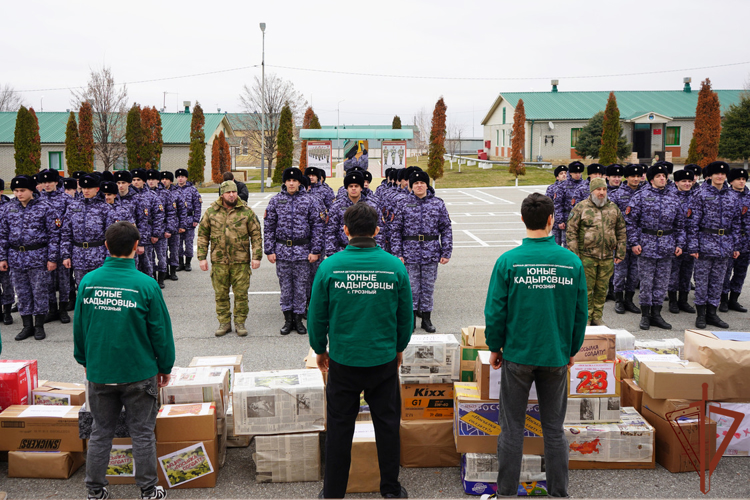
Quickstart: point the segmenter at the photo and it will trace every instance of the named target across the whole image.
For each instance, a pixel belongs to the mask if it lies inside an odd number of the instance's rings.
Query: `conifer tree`
[[[750,157],[750,96],[743,95],[738,104],[732,104],[726,112],[724,117],[719,146],[719,156],[732,160],[744,160],[744,169],[748,169],[748,160]]]
[[[285,104],[281,111],[277,139],[277,161],[273,176],[273,182],[278,184],[282,182],[282,177],[283,171],[287,168],[292,167],[293,153],[294,152],[292,111],[288,104]]]
[[[78,123],[78,136],[79,146],[78,169],[87,172],[94,172],[94,159],[95,155],[94,136],[93,113],[91,104],[87,101],[84,101],[79,110]]]
[[[615,163],[617,160],[618,141],[620,138],[622,128],[620,122],[619,115],[619,111],[614,93],[610,92],[604,114],[603,129],[601,139],[601,145],[599,153],[599,163],[606,165]]]
[[[702,82],[697,102],[695,124],[693,135],[695,139],[695,152],[697,159],[696,163],[703,168],[717,159],[718,155],[719,142],[721,133],[721,113],[718,95],[712,90],[710,79],[707,79]]]
[[[447,109],[443,97],[440,97],[435,106],[433,113],[430,136],[430,143],[428,155],[428,166],[427,170],[428,174],[433,180],[437,180],[443,176],[444,158],[446,152],[445,148],[446,126],[446,113]]]
[[[304,172],[307,167],[307,140],[301,140],[301,146],[300,155],[299,168]],[[312,107],[308,107],[303,118],[302,129],[309,129],[313,118],[316,115],[313,111]]]
[[[402,127],[401,120],[399,116],[397,115],[395,115],[392,122],[392,129],[401,129]]]
[[[39,171],[41,164],[41,149],[38,128],[38,124],[33,108],[28,109],[21,105],[17,113],[14,137],[14,145],[15,175],[34,175]]]
[[[206,161],[205,154],[205,131],[204,133],[205,117],[202,108],[197,101],[192,113],[190,137],[190,147],[188,163],[188,178],[190,182],[195,183],[203,182],[204,178],[204,170]]]
[[[65,145],[65,158],[67,167],[67,171],[69,175],[76,171],[80,170],[80,153],[79,148],[80,146],[78,126],[74,112],[70,112],[66,128]]]
[[[525,143],[525,110],[523,100],[520,98],[515,108],[513,121],[512,134],[511,156],[510,160],[509,173],[513,174],[517,180],[519,175],[525,175],[526,171],[525,166],[523,162],[524,158],[523,154]]]
[[[143,152],[144,168],[149,169],[159,169],[163,145],[161,118],[157,108],[153,107],[144,107],[141,111],[141,123],[143,134]]]
[[[144,151],[144,133],[141,122],[141,107],[137,104],[133,104],[127,115],[126,128],[126,141],[128,169],[145,168],[145,160],[143,155]]]

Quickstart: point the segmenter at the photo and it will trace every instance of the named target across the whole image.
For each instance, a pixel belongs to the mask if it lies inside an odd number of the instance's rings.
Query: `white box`
[[[229,369],[219,367],[195,367],[189,368],[173,367],[169,384],[161,389],[161,404],[177,404],[211,402],[215,402],[217,418],[224,418],[228,404],[229,390]]]
[[[564,433],[569,445],[569,461],[621,462],[652,462],[654,451],[655,430],[633,407],[625,407],[620,410],[621,423],[615,424],[606,424],[564,425]]]
[[[567,407],[564,423],[569,424],[598,423],[616,423],[620,422],[620,396],[615,397],[595,398],[568,398]]]
[[[496,454],[470,453],[465,454],[466,471],[464,479],[468,481],[481,482],[496,483],[499,470],[499,466]],[[521,473],[519,482],[546,481],[545,462],[544,457],[539,455],[530,455],[524,454],[522,457]]]
[[[670,338],[672,339],[650,340],[639,340],[635,342],[635,349],[647,349],[652,351],[657,354],[672,354],[677,355],[680,359],[684,359],[683,349],[684,345],[682,341],[676,338]]]
[[[611,332],[616,334],[616,351],[624,351],[635,350],[635,336],[631,333],[626,330],[622,329],[616,329]]]
[[[455,336],[448,334],[433,334],[431,335],[413,335],[403,354],[403,360],[400,374],[408,376],[446,375],[458,381],[460,372],[459,343]]]
[[[303,433],[301,434],[291,434],[260,436],[255,436],[256,453],[252,455],[256,466],[256,483],[266,483],[318,481],[321,479],[321,466],[320,433]]]

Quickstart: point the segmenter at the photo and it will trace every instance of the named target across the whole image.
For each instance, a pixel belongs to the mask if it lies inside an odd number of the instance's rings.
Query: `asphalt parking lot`
[[[520,218],[520,203],[530,192],[544,192],[547,186],[457,189],[438,190],[437,195],[445,200],[453,222],[454,250],[451,261],[440,268],[436,288],[433,321],[439,332],[459,335],[461,326],[484,324],[483,309],[490,273],[497,256],[521,243],[526,234]],[[243,354],[244,371],[301,368],[308,349],[307,337],[294,334],[282,338],[278,332],[284,320],[279,307],[279,286],[274,267],[265,258],[251,279],[248,336],[240,339],[233,333],[215,339],[213,332],[217,325],[214,309],[214,297],[208,273],[201,272],[194,258],[192,273],[180,272],[178,282],[168,281],[164,294],[172,319],[178,366],[187,366],[193,356]],[[658,465],[651,470],[570,471],[570,495],[579,498],[673,498],[702,497],[697,473],[672,474]],[[171,498],[315,498],[323,483],[256,484],[251,447],[243,449],[229,449],[226,464],[219,474],[217,487],[213,489],[177,490],[168,492]],[[2,327],[3,359],[38,359],[39,378],[67,382],[82,382],[83,370],[73,359],[72,325],[47,324],[47,340],[16,342],[12,340],[20,328],[20,317],[14,313],[15,325]],[[10,498],[81,498],[85,493],[83,467],[70,480],[7,479],[7,463],[0,463],[0,491],[7,491]],[[464,498],[458,467],[441,469],[402,469],[401,480],[413,498]],[[706,496],[714,498],[750,498],[750,457],[727,457],[722,459],[711,481],[711,492]],[[616,315],[611,301],[605,306],[604,323],[613,328],[624,328],[640,339],[683,338],[685,329],[694,327],[694,315],[663,313],[664,318],[674,326],[672,332],[654,329],[644,332],[638,330],[639,315]],[[720,315],[734,330],[750,330],[750,315],[731,312]],[[272,194],[252,193],[248,203],[260,217]],[[137,496],[136,486],[114,486],[110,489],[116,498]],[[204,195],[204,210],[217,195]],[[356,494],[351,497],[379,498],[379,494]],[[750,294],[744,293],[739,302],[750,303]],[[379,311],[361,311],[364,318]]]

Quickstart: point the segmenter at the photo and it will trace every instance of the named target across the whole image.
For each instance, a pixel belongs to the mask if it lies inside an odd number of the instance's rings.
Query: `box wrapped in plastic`
[[[412,384],[416,385],[431,384],[442,384],[446,383],[449,384],[454,382],[451,376],[447,375],[440,375],[418,376],[403,374],[403,370],[400,378],[401,384]]]
[[[229,370],[224,367],[190,367],[186,368],[176,367],[172,369],[170,381],[166,387],[161,388],[161,404],[176,404],[214,402],[216,406],[216,412],[217,418],[224,418],[229,396]]]
[[[268,483],[317,481],[321,480],[321,464],[320,433],[303,433],[301,434],[291,434],[260,436],[255,437],[256,452],[253,456],[256,466],[256,483]]]
[[[620,422],[609,424],[564,425],[564,433],[569,445],[569,461],[624,462],[637,462],[648,463],[653,462],[655,430],[633,407],[620,408]]]
[[[447,334],[435,334],[433,335],[413,335],[403,354],[403,360],[401,368],[401,375],[416,376],[444,375],[458,381],[460,372],[459,343],[453,335]]]
[[[565,424],[594,423],[620,423],[620,397],[607,397],[605,398],[568,398],[565,420]]]
[[[681,359],[684,359],[683,350],[684,344],[680,339],[674,338],[669,339],[651,340],[639,340],[635,341],[635,349],[647,349],[652,351],[657,354],[673,354],[677,356]]]
[[[235,436],[248,435],[263,435],[299,432],[317,432],[325,430],[325,388],[320,370],[292,370],[240,373],[236,374],[235,385],[233,389],[233,424]]]
[[[497,489],[497,477],[499,468],[496,454],[467,453],[462,456],[461,465],[461,477],[465,493],[472,495],[479,495],[495,493]],[[547,489],[544,457],[535,455],[523,455],[522,467],[517,496],[547,496]]]

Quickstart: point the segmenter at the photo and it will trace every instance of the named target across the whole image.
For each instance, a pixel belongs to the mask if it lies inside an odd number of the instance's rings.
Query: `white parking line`
[[[489,245],[479,238],[474,235],[470,232],[466,230],[463,230],[463,233],[470,237],[477,242],[481,244],[480,245],[485,247],[489,246]]]
[[[507,204],[515,204],[512,202],[499,197],[486,193],[482,191],[477,190],[476,192],[481,194],[498,200],[503,202]]]
[[[479,200],[487,204],[494,204],[494,202],[488,201],[480,197],[474,195],[470,193],[468,193],[464,191],[460,191],[461,193],[465,195]]]
[[[270,295],[279,294],[282,292],[278,291],[261,291],[259,292],[248,292],[248,295]],[[233,296],[234,295],[234,291],[230,291],[228,295]]]

